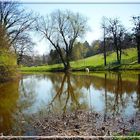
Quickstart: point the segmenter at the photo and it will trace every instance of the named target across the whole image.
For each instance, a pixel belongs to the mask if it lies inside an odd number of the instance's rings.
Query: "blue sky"
[[[122,23],[126,28],[130,30],[132,26],[131,16],[140,15],[140,4],[106,4],[101,3],[99,4],[92,3],[94,4],[86,4],[86,2],[94,2],[96,1],[90,0],[87,1],[83,0],[72,0],[68,2],[73,2],[73,4],[44,4],[46,3],[40,4],[31,3],[33,4],[24,4],[24,8],[25,7],[30,10],[32,10],[45,16],[46,15],[52,12],[57,9],[65,10],[68,9],[74,12],[78,12],[87,17],[88,19],[88,25],[89,25],[91,30],[88,32],[87,33],[82,40],[83,41],[87,40],[90,44],[93,40],[100,39],[102,39],[101,20],[103,16],[110,18],[114,18],[115,17],[119,18]],[[37,44],[36,49],[39,53],[39,54],[43,54],[44,53],[49,52],[50,48],[49,44],[44,40],[40,41],[41,37],[40,39],[37,35],[34,35],[34,40]],[[48,0],[44,1],[45,2],[67,2],[69,1],[59,0]],[[119,0],[115,2],[131,2],[133,1],[127,0]],[[98,0],[98,1],[95,2],[112,2],[114,1],[108,0],[109,1]],[[74,4],[74,2],[82,2],[85,4]],[[32,2],[40,2],[36,0],[35,0]],[[30,1],[24,0],[24,2],[28,2]],[[138,1],[138,0],[134,2],[136,2],[140,2],[140,0]],[[43,0],[41,1],[42,2],[43,2]]]

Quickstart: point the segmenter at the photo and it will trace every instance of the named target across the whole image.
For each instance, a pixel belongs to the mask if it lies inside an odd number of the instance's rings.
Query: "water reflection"
[[[134,103],[135,98],[139,99],[135,96],[137,96],[136,90],[140,85],[138,84],[137,86],[136,81],[130,81],[123,79],[122,78],[122,74],[118,73],[110,77],[110,75],[104,74],[104,78],[100,78],[96,79],[98,77],[94,77],[94,87],[99,90],[100,90],[102,95],[101,99],[102,98],[102,102],[104,102],[104,105],[100,111],[104,111],[105,117],[107,113],[114,115],[122,114],[123,115],[133,115],[133,113],[138,109],[134,107],[135,105],[135,101]],[[104,96],[104,98],[103,99],[102,97]],[[99,83],[96,83],[97,82]],[[103,93],[105,94],[102,94]]]
[[[21,77],[19,84],[19,94],[20,92],[19,97],[20,95],[18,102],[19,112],[23,114],[25,113],[29,113],[31,111],[29,111],[31,106],[35,103],[36,95],[37,94],[35,90],[36,84],[35,80],[33,83],[34,78],[30,77],[28,80],[28,77]]]
[[[87,100],[86,102],[86,97],[83,93],[81,82],[79,82],[73,77],[72,77],[70,73],[65,73],[60,76],[56,76],[56,79],[54,79],[54,76],[50,75],[49,77],[51,80],[53,84],[54,95],[53,95],[52,99],[49,104],[48,106],[50,110],[52,110],[56,112],[59,110],[59,111],[63,111],[63,115],[67,110],[71,111],[79,109],[87,109],[88,107]]]
[[[126,117],[132,116],[139,110],[140,112],[140,74],[134,74],[130,75],[119,73],[92,73],[88,74],[80,73],[76,74],[64,73],[52,73],[47,74],[39,74],[23,75],[20,80],[10,82],[0,86],[0,133],[8,134],[23,135],[33,135],[34,133],[29,119],[32,114],[41,112],[42,110],[48,113],[48,111],[51,113],[59,113],[64,114],[69,111],[69,112],[74,111],[78,109],[91,110],[99,112],[104,114],[104,121],[106,121],[106,117],[110,114],[115,116],[119,114]],[[26,131],[22,131],[26,129]]]
[[[14,118],[12,117],[13,115],[16,111],[17,101],[19,97],[18,90],[18,82],[20,81],[13,81],[15,82],[11,82],[4,85],[0,88],[0,133],[5,132],[11,132],[12,128],[14,124]]]
[[[136,90],[137,94],[137,97],[135,101],[135,107],[138,108],[139,112],[140,110],[140,74],[138,74],[138,78],[137,87],[137,92]]]
[[[104,77],[105,83],[105,88],[104,86],[105,94],[105,116],[108,113],[112,113],[113,117],[115,115],[121,114],[124,110],[128,104],[129,97],[127,93],[127,96],[123,90],[125,90],[123,86],[122,76],[119,72],[113,81],[108,79],[106,73],[105,75],[105,79]]]
[[[53,83],[52,90],[53,95],[51,100],[49,103],[49,107],[51,106],[50,110],[52,110],[56,112],[58,111],[62,111],[62,109],[65,113],[67,109],[71,111],[82,108],[87,109],[93,109],[94,111],[98,111],[105,114],[105,118],[107,114],[117,115],[119,114],[127,116],[133,115],[140,107],[138,104],[139,102],[139,95],[137,91],[140,85],[137,81],[139,82],[139,74],[138,76],[138,80],[135,79],[131,81],[131,79],[129,80],[128,76],[125,75],[125,76],[120,73],[110,74],[104,73],[106,74],[100,74],[100,76],[92,74],[90,75],[72,75],[68,74],[62,75],[64,74],[56,75],[49,75],[47,78],[51,79],[52,83]]]
[[[27,128],[29,126],[28,121],[28,116],[27,112],[28,108],[32,106],[35,101],[35,97],[34,88],[35,85],[31,85],[31,83],[26,84],[22,77],[19,82],[19,80],[6,83],[0,87],[0,133],[3,133],[4,135],[8,134],[8,135],[12,134],[19,135],[23,135],[27,132],[24,131],[26,125]]]

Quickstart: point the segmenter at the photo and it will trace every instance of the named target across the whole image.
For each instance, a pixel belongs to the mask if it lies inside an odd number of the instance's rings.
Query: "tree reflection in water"
[[[25,76],[23,80],[23,76],[20,80],[19,85],[19,89],[20,97],[18,103],[19,108],[19,112],[23,114],[27,109],[28,111],[28,108],[32,106],[35,101],[36,94],[35,89],[35,88],[37,84],[33,77],[31,78],[29,79],[31,80],[26,80],[26,78]]]
[[[137,87],[136,93],[137,91],[137,97],[135,101],[135,107],[138,108],[139,112],[140,110],[140,74],[138,74],[138,78]]]
[[[62,78],[60,75],[57,77],[55,78],[58,80],[54,80],[53,77],[49,77],[53,83],[53,89],[55,90],[55,94],[52,99],[50,103],[49,104],[49,109],[55,111],[59,111],[57,110],[63,111],[63,115],[64,113],[65,115],[66,111],[74,111],[80,109],[87,109],[88,107],[88,105],[86,99],[85,94],[83,94],[81,82],[82,81],[78,82],[78,78],[77,76],[77,81],[73,75],[72,77],[70,73],[65,73]]]
[[[76,74],[64,73],[66,74],[58,73],[54,73],[52,74],[28,75],[24,75],[21,79],[14,82],[7,83],[3,86],[0,87],[0,132],[8,133],[9,134],[13,132],[16,135],[22,135],[26,133],[21,129],[25,127],[24,122],[26,125],[26,127],[30,125],[29,120],[31,114],[36,111],[36,113],[44,110],[47,114],[46,108],[48,108],[51,113],[63,114],[81,109],[86,110],[91,109],[94,111],[98,111],[98,106],[100,111],[104,114],[104,122],[109,114],[114,115],[114,116],[120,114],[126,116],[133,115],[138,109],[140,112],[140,75],[132,75],[130,76],[119,73],[105,73],[99,74],[93,73],[85,75],[86,74]],[[41,109],[37,109],[40,107],[41,105]]]
[[[108,111],[107,106],[107,100],[108,102],[107,97],[107,87],[106,89],[107,83],[107,74],[105,72],[104,82],[105,80],[104,85],[104,92],[105,96],[104,94],[105,98],[104,101],[105,99],[105,110],[104,117],[104,121],[106,121],[106,117],[108,116],[106,116]]]
[[[52,80],[53,86],[53,96],[51,101],[49,105],[49,109],[55,111],[53,112],[62,111],[62,109],[64,113],[68,110],[73,111],[71,110],[82,109],[94,109],[95,112],[97,110],[94,106],[95,101],[98,102],[95,98],[96,90],[100,91],[100,93],[104,92],[104,94],[101,94],[100,97],[104,105],[103,109],[105,114],[104,118],[106,121],[107,114],[117,115],[122,114],[122,115],[127,112],[130,113],[129,108],[130,105],[134,107],[135,109],[140,107],[136,106],[135,107],[132,105],[138,105],[139,101],[139,96],[138,91],[140,91],[139,88],[140,83],[136,83],[135,79],[134,81],[127,80],[128,75],[127,77],[125,74],[125,76],[120,73],[111,74],[109,73],[103,73],[99,76],[93,74],[91,75],[79,75],[66,73],[65,75],[60,74],[53,76],[55,75],[49,75],[48,78]],[[137,101],[132,100],[133,97],[136,90],[137,88]],[[89,105],[91,101],[92,102],[90,107]],[[87,100],[89,96],[90,100]],[[92,94],[91,98],[90,95],[91,94]],[[88,92],[90,93],[89,95]]]
[[[36,86],[36,81],[35,81],[33,76],[28,79],[28,76],[24,76],[24,79],[22,76],[19,83],[19,98],[17,102],[17,111],[14,116],[15,120],[15,125],[17,125],[13,128],[15,128],[14,133],[14,134],[21,135],[28,135],[32,134],[32,136],[35,132],[34,133],[34,129],[30,124],[31,118],[30,114],[31,116],[31,108],[35,102],[36,96],[35,88]],[[26,130],[25,132],[25,128],[26,126]]]
[[[4,84],[4,85],[0,87],[0,133],[4,133],[4,135],[11,134],[19,135],[23,135],[25,132],[23,126],[24,128],[25,119],[27,124],[28,120],[28,116],[29,115],[25,114],[27,109],[30,107],[31,107],[35,100],[35,94],[34,90],[36,85],[35,82],[33,84],[30,80],[29,82],[24,81],[23,77],[21,77],[21,80],[17,79],[16,81],[12,81]],[[26,79],[25,76],[24,78]]]
[[[9,82],[4,84],[4,85],[0,87],[0,133],[5,133],[3,134],[11,133],[12,128],[14,124],[14,120],[13,115],[16,111],[17,110],[16,105],[17,101],[19,97],[18,90],[18,82],[20,81],[16,80],[18,81]]]
[[[104,83],[104,88],[103,86],[104,92],[104,97],[105,107],[104,111],[105,117],[104,119],[106,119],[106,114],[108,113],[113,115],[113,116],[121,114],[124,115],[125,112],[128,107],[129,109],[129,105],[133,106],[134,102],[132,99],[137,88],[138,90],[139,88],[140,83],[136,85],[135,81],[128,81],[122,78],[123,75],[121,73],[117,73],[114,80],[106,77],[109,75],[105,74]],[[135,109],[137,108],[140,108],[140,105],[139,107],[137,106]],[[137,91],[137,96],[139,95]],[[138,103],[139,102],[135,103],[138,105]],[[138,96],[137,99],[138,100]]]

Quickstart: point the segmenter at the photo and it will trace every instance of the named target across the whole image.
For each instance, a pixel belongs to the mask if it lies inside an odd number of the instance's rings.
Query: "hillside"
[[[138,64],[137,63],[137,52],[135,48],[125,49],[122,55],[122,65],[119,65],[115,64],[116,58],[116,53],[108,52],[107,59],[107,65],[108,66],[104,67],[104,59],[103,54],[100,54],[83,59],[71,62],[71,66],[73,70],[83,70],[87,67],[91,70],[98,70],[113,69],[115,68],[120,69],[140,69],[140,65]],[[61,64],[56,64],[52,65],[41,66],[33,67],[23,67],[22,66],[21,71],[39,71],[43,72],[48,71],[58,71],[62,69],[63,67],[63,65]]]

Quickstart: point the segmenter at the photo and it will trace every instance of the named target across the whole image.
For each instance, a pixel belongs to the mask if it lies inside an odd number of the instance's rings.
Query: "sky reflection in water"
[[[56,73],[50,74],[39,74],[23,75],[21,79],[13,82],[9,82],[5,84],[0,86],[0,132],[8,132],[14,131],[17,135],[21,135],[25,132],[22,131],[22,124],[23,120],[22,116],[28,119],[31,114],[36,113],[43,111],[47,111],[55,113],[64,113],[68,111],[73,111],[79,109],[83,109],[87,110],[91,109],[95,111],[99,112],[103,114],[110,114],[114,115],[119,114],[123,115],[125,117],[133,116],[136,112],[136,111],[140,110],[140,74],[131,74],[131,76],[126,74],[114,73],[116,74],[110,73],[98,73],[82,74],[84,73],[78,74],[70,74]]]

